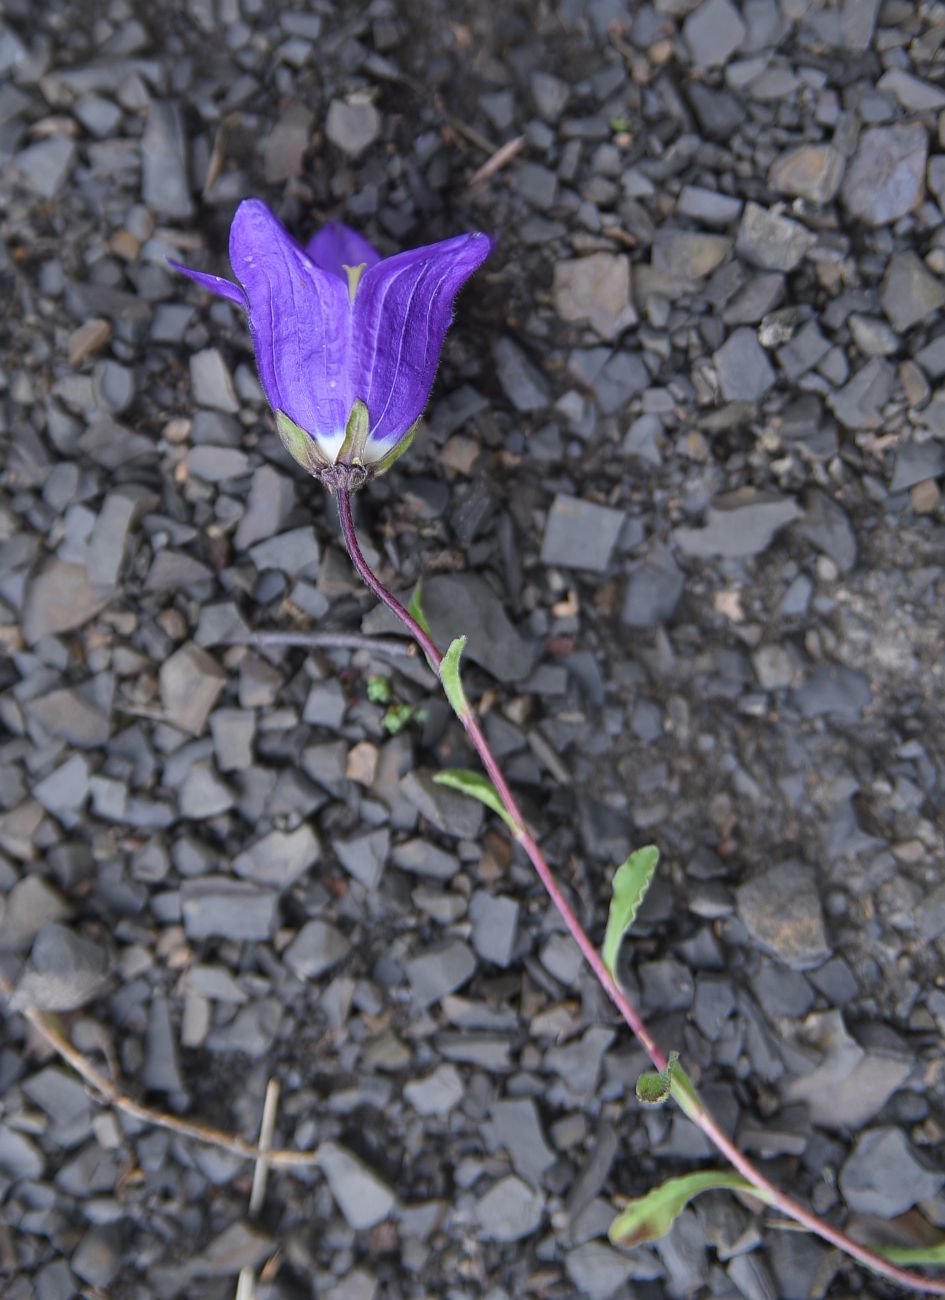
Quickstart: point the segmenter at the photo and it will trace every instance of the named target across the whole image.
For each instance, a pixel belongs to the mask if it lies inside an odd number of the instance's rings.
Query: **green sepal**
[[[419,418],[408,430],[394,447],[378,461],[373,463],[371,467],[375,476],[387,472],[397,459],[409,449],[416,435],[420,422]]]
[[[321,452],[314,437],[298,425],[284,411],[276,410],[275,417],[277,432],[282,444],[295,461],[311,474],[316,474],[329,467],[330,463]]]
[[[344,438],[336,457],[335,464],[354,464],[363,463],[364,450],[370,430],[370,419],[367,406],[361,399],[356,399],[349,414]]]

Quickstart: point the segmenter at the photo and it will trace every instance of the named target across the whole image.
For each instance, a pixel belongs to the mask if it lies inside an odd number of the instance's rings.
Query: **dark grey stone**
[[[778,530],[800,516],[801,510],[793,499],[773,493],[743,488],[716,498],[707,511],[706,525],[703,529],[678,528],[673,531],[673,541],[684,553],[702,558],[719,555],[734,558],[744,558],[761,553],[769,546]]]
[[[218,937],[240,940],[265,940],[273,934],[278,923],[278,894],[274,890],[258,888],[247,882],[233,880],[225,876],[209,875],[199,879],[184,881],[181,888],[181,909],[186,932],[191,939]]]
[[[685,577],[666,548],[658,545],[652,548],[646,557],[630,569],[620,620],[627,626],[639,628],[654,627],[671,620],[677,608],[685,586]]]
[[[473,896],[470,903],[469,914],[473,924],[472,939],[473,946],[479,956],[501,967],[507,967],[512,960],[517,939],[520,904],[512,898],[493,895],[480,889]]]
[[[546,1141],[536,1105],[531,1098],[516,1098],[497,1101],[490,1110],[491,1140],[508,1151],[515,1172],[536,1187],[541,1185],[542,1176],[556,1159],[555,1153]]]
[[[324,129],[328,140],[350,158],[359,158],[378,138],[382,129],[382,118],[369,99],[362,97],[353,97],[349,100],[333,99],[329,105]]]
[[[804,496],[804,514],[796,529],[798,534],[806,538],[822,553],[828,556],[836,565],[840,573],[847,574],[855,568],[857,557],[856,537],[848,515],[840,504],[821,491],[814,489]]]
[[[815,668],[806,683],[795,690],[792,697],[795,705],[805,717],[829,716],[842,723],[855,724],[861,717],[864,709],[869,705],[871,697],[869,682],[866,676],[856,670],[841,665]]]
[[[529,675],[535,660],[535,650],[508,618],[503,603],[486,580],[476,573],[435,575],[424,582],[422,592],[423,608],[435,641],[444,648],[461,635],[467,637],[463,658],[478,664],[503,683],[519,682]]]
[[[841,195],[850,215],[872,226],[886,225],[908,214],[920,203],[923,195],[928,143],[926,128],[918,122],[873,128],[862,133],[855,153],[848,167]]]
[[[852,1210],[889,1219],[904,1213],[918,1202],[936,1196],[945,1182],[945,1174],[926,1166],[900,1129],[885,1127],[867,1131],[859,1137],[851,1155],[840,1171],[839,1186],[845,1201]]]
[[[915,252],[908,250],[896,254],[891,258],[882,283],[880,299],[883,310],[894,329],[901,333],[940,310],[945,303],[945,283],[930,272]]]
[[[45,1011],[72,1011],[86,1005],[102,994],[108,985],[109,965],[107,953],[97,944],[76,934],[70,929],[53,921],[47,921],[38,932],[31,950],[29,964],[19,980],[10,1001],[14,1009],[34,1008]]]
[[[499,381],[506,395],[516,410],[524,413],[541,410],[550,405],[552,398],[551,388],[545,377],[528,358],[520,346],[507,336],[495,341],[493,348],[493,356]]]
[[[300,979],[316,979],[343,960],[350,950],[350,942],[339,929],[322,920],[313,920],[306,923],[285,951],[284,961]]]
[[[890,492],[898,492],[907,490],[919,482],[940,477],[945,473],[945,445],[937,440],[929,440],[921,443],[911,439],[902,444],[897,451],[890,488]]]
[[[380,829],[348,840],[334,840],[333,845],[334,850],[345,869],[370,891],[376,890],[380,882],[388,857],[390,845],[390,832],[386,829]]]
[[[543,537],[541,559],[546,564],[587,569],[597,572],[605,571],[625,520],[624,513],[598,504],[558,493],[548,514]]]
[[[745,206],[737,237],[736,250],[746,261],[766,271],[788,272],[794,270],[816,242],[816,236],[799,223],[750,201]]]
[[[500,1242],[514,1242],[530,1236],[538,1230],[544,1215],[545,1198],[539,1191],[531,1189],[520,1179],[512,1174],[496,1182],[476,1203],[475,1216],[479,1226],[478,1234],[482,1240]]]
[[[472,976],[476,967],[475,957],[469,947],[459,939],[445,941],[406,961],[406,972],[412,988],[414,1000],[418,1007],[425,1007],[463,986]]]
[[[797,971],[819,966],[830,954],[824,925],[816,876],[813,870],[796,862],[789,861],[756,875],[736,890],[737,913],[755,942]]]
[[[144,203],[162,216],[174,219],[188,219],[193,215],[194,207],[190,192],[186,152],[186,135],[179,106],[175,102],[153,99],[150,104],[141,144],[142,170],[142,195]]]

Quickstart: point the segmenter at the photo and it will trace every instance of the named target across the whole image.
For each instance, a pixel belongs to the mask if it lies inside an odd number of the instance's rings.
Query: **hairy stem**
[[[544,887],[599,982],[659,1072],[667,1068],[667,1058],[656,1043],[634,1006],[611,976],[598,951],[586,933],[530,832],[479,724],[470,709],[459,718],[515,827],[516,837],[532,863]],[[683,1110],[736,1169],[763,1194],[764,1201],[870,1269],[910,1289],[945,1296],[945,1282],[934,1281],[898,1267],[852,1239],[777,1188],[740,1151],[695,1094],[686,1094]],[[353,522],[350,493],[339,488],[337,496],[340,523],[345,544],[354,567],[368,588],[391,610],[420,645],[432,667],[439,670],[443,657],[433,640],[370,568],[361,550]]]

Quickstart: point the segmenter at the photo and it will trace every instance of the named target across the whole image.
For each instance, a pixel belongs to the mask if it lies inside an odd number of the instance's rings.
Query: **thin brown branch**
[[[89,1061],[52,1023],[47,1015],[35,1008],[25,1008],[21,1013],[41,1038],[84,1079],[100,1100],[136,1120],[218,1148],[244,1159],[260,1161],[271,1167],[311,1167],[317,1163],[317,1152],[303,1152],[286,1149],[270,1150],[205,1124],[180,1118],[142,1104],[123,1093],[119,1086]],[[0,991],[9,997],[13,992],[11,983],[0,974]]]

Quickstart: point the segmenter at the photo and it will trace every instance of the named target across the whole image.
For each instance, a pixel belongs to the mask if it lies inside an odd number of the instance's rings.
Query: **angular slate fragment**
[[[459,940],[445,940],[406,962],[407,975],[412,987],[414,1001],[419,1008],[424,1008],[449,993],[454,992],[470,979],[476,968],[476,962],[472,952],[466,944]]]
[[[728,0],[704,0],[687,17],[683,25],[683,34],[693,62],[697,67],[704,68],[725,65],[742,43],[746,35],[746,28],[738,11]]]
[[[404,1093],[411,1106],[421,1115],[445,1115],[462,1101],[465,1092],[462,1079],[455,1067],[449,1064],[439,1065],[430,1075],[408,1082],[404,1087]]]
[[[945,283],[930,272],[915,252],[910,250],[895,254],[890,260],[881,288],[880,299],[883,311],[896,331],[903,332],[941,309],[945,302]]]
[[[830,954],[823,918],[816,874],[812,869],[794,861],[787,861],[754,876],[735,891],[738,914],[753,940],[764,950],[776,956],[792,969],[803,970],[820,965]]]
[[[892,395],[895,382],[895,371],[888,361],[875,356],[852,376],[842,389],[828,394],[828,404],[840,423],[854,431],[879,429],[884,423],[883,408]]]
[[[860,137],[857,149],[848,167],[842,191],[842,197],[850,215],[872,226],[886,225],[906,215],[919,205],[923,197],[928,146],[928,137],[925,127],[919,122],[869,128]]]
[[[486,1241],[509,1242],[517,1241],[536,1232],[543,1218],[545,1197],[539,1192],[531,1189],[520,1179],[510,1174],[495,1184],[476,1204],[475,1212],[479,1225],[479,1236]]]
[[[869,704],[871,697],[869,681],[865,674],[844,665],[823,665],[814,669],[806,683],[793,692],[793,703],[805,717],[828,716],[841,723],[854,724],[860,720],[863,711]]]
[[[750,488],[742,488],[715,498],[706,515],[706,525],[703,529],[678,528],[673,531],[673,542],[686,554],[702,557],[719,555],[731,558],[745,558],[763,552],[772,541],[777,531],[801,515],[800,506],[791,498]]]
[[[668,549],[658,544],[652,547],[645,558],[631,567],[621,611],[621,621],[627,626],[637,628],[654,627],[669,621],[673,616],[684,591],[685,579]]]
[[[758,401],[775,383],[775,374],[765,351],[760,345],[756,331],[746,326],[735,330],[713,357],[723,398],[727,401]]]
[[[395,1206],[395,1193],[364,1161],[346,1148],[332,1141],[325,1141],[318,1146],[318,1166],[324,1174],[332,1195],[350,1227],[359,1231],[373,1227],[388,1217]]]
[[[325,122],[325,133],[328,139],[350,158],[357,158],[373,144],[380,134],[382,127],[381,115],[370,101],[361,97],[353,97],[349,100],[332,99]]]
[[[509,338],[503,336],[493,344],[493,355],[498,378],[504,392],[516,410],[528,413],[546,408],[552,400],[551,388],[545,377],[533,364],[519,345]]]
[[[475,573],[438,574],[424,581],[422,593],[423,608],[435,640],[444,647],[460,635],[468,636],[463,658],[478,664],[501,682],[512,683],[526,679],[533,668],[536,651],[532,644],[523,637],[507,616],[503,602],[484,578]]]
[[[763,270],[788,272],[794,269],[816,242],[816,236],[798,222],[769,210],[754,202],[748,202],[745,207],[736,242],[736,251],[747,261]]]
[[[321,846],[317,836],[308,823],[302,823],[292,832],[274,830],[256,840],[239,853],[233,861],[233,869],[236,874],[257,884],[274,887],[283,890],[290,887],[318,862],[321,854]]]
[[[797,533],[806,538],[821,552],[833,560],[840,572],[845,574],[851,572],[855,565],[857,557],[856,537],[848,515],[840,504],[818,489],[813,489],[804,496],[804,515],[797,528]]]
[[[65,136],[57,135],[23,149],[13,158],[14,166],[30,189],[44,199],[53,199],[66,180],[74,164],[76,153],[75,143]]]
[[[852,1153],[840,1172],[839,1185],[845,1201],[852,1210],[889,1219],[904,1213],[918,1202],[935,1197],[945,1183],[945,1174],[926,1165],[899,1128],[883,1127],[867,1131],[859,1137]]]
[[[631,300],[630,269],[629,257],[622,254],[596,253],[586,257],[556,262],[554,269],[552,296],[556,313],[565,321],[587,321],[603,339],[615,339],[623,330],[636,323],[637,315]]]
[[[380,882],[387,859],[390,843],[390,833],[385,827],[348,840],[334,840],[333,847],[339,859],[348,872],[369,890],[375,890]]]
[[[24,602],[21,628],[24,639],[28,645],[33,645],[46,635],[71,631],[82,626],[102,610],[109,603],[112,593],[105,594],[93,585],[85,566],[53,559],[29,581]]]
[[[446,787],[434,783],[432,773],[422,769],[413,769],[402,777],[399,784],[400,791],[412,806],[432,823],[437,830],[457,839],[476,839],[481,830],[484,812],[482,803]]]
[[[469,906],[469,914],[473,924],[472,943],[478,955],[501,967],[507,967],[512,959],[517,935],[520,904],[509,897],[492,895],[483,889],[474,894]]]
[[[13,1180],[24,1179],[34,1180],[41,1177],[45,1167],[45,1159],[39,1147],[29,1138],[4,1124],[0,1124],[0,1173]]]
[[[351,947],[350,942],[340,930],[324,921],[313,920],[306,923],[285,951],[283,959],[293,972],[301,979],[315,979],[344,959]]]
[[[72,909],[58,891],[42,876],[35,874],[27,874],[16,881],[6,897],[6,905],[0,921],[0,950],[22,951],[31,945],[34,939],[47,923],[64,921],[70,916]],[[33,805],[41,812],[38,804]]]
[[[778,157],[769,172],[769,182],[773,188],[784,194],[799,196],[817,204],[825,204],[832,200],[840,186],[845,166],[844,157],[836,147],[830,144],[804,144],[787,150]]]
[[[542,1175],[555,1161],[555,1153],[546,1140],[535,1103],[530,1097],[498,1100],[491,1108],[490,1118],[495,1140],[508,1151],[515,1171],[535,1187],[540,1186]]]
[[[159,672],[161,697],[166,718],[171,724],[194,735],[201,734],[218,698],[226,683],[226,674],[214,658],[205,650],[193,642],[187,642],[165,661]]]
[[[258,888],[248,882],[233,880],[229,877],[211,874],[192,880],[185,880],[181,887],[181,908],[186,933],[192,939],[219,937],[237,940],[265,940],[273,934],[278,924],[278,894],[274,890]]]
[[[32,1007],[48,1011],[73,1011],[92,1001],[102,993],[108,984],[109,963],[107,953],[97,944],[76,934],[66,926],[51,921],[42,926],[33,944],[27,968],[18,982],[10,1004],[17,1009]]]
[[[162,216],[178,219],[186,219],[192,216],[194,209],[187,172],[186,137],[179,107],[176,103],[154,99],[150,104],[141,144],[142,166],[142,195],[146,205]]]
[[[559,493],[554,499],[546,521],[542,544],[541,558],[543,563],[591,570],[597,572],[605,571],[625,519],[623,512]]]

